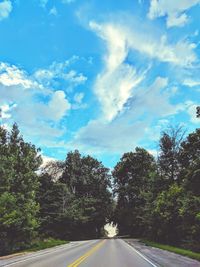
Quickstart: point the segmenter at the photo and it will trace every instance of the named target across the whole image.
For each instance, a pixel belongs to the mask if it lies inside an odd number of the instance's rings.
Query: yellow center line
[[[105,241],[104,239],[103,241],[102,241],[92,248],[90,250],[80,257],[75,261],[69,265],[67,266],[70,267],[75,267],[79,266],[82,262],[92,254],[98,249],[102,246]]]

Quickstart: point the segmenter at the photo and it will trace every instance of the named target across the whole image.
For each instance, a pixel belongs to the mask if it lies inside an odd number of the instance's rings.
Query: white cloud
[[[199,104],[196,104],[191,101],[187,101],[185,104],[186,106],[186,110],[188,114],[190,117],[190,121],[195,124],[199,124],[200,122],[200,118],[197,118],[196,109],[198,105]]]
[[[74,102],[71,107],[73,110],[84,109],[88,107],[87,103],[83,103],[84,93],[82,92],[78,93],[76,93],[73,98]]]
[[[29,137],[33,136],[41,141],[60,137],[63,133],[63,128],[59,126],[60,122],[71,108],[71,106],[65,92],[61,90],[53,90],[45,87],[45,85],[36,81],[34,76],[29,75],[21,69],[18,68],[5,63],[0,63],[0,107],[2,108],[3,118],[5,123],[16,121],[25,134]]]
[[[99,24],[92,22],[90,24],[91,29],[97,33],[100,37],[108,43],[108,55],[106,55],[108,58],[108,66],[112,67],[123,62],[127,54],[127,53],[133,50],[138,52],[145,56],[149,57],[151,59],[156,59],[162,62],[170,63],[178,66],[185,67],[191,67],[193,63],[197,60],[197,57],[194,50],[196,47],[196,43],[191,43],[185,40],[181,40],[175,43],[171,44],[168,41],[166,35],[158,35],[154,34],[153,30],[146,32],[149,29],[145,29],[141,26],[140,30],[137,29],[138,25],[133,23],[133,25],[129,26],[124,22],[124,24],[118,23],[111,23]]]
[[[58,121],[63,118],[66,114],[66,113],[69,109],[70,111],[71,105],[67,99],[65,93],[62,91],[56,91],[53,95],[51,100],[48,104],[48,106],[46,110],[46,116],[53,120]]]
[[[7,119],[11,117],[11,114],[9,113],[10,109],[9,105],[5,104],[3,105],[1,105],[0,108],[0,118],[5,119]]]
[[[168,17],[167,24],[168,28],[175,26],[179,26],[179,27],[183,26],[188,22],[188,18],[186,14],[183,14],[177,17],[176,15],[172,15]]]
[[[51,8],[49,12],[50,16],[51,15],[57,16],[58,14],[58,12],[55,6]]]
[[[62,3],[66,4],[70,4],[76,1],[77,0],[62,0]]]
[[[107,54],[103,57],[106,57],[104,59],[106,62],[108,71],[111,71],[119,66],[124,61],[126,57],[128,52],[128,48],[126,44],[126,34],[123,30],[118,27],[113,26],[115,25],[109,24],[102,25],[94,22],[90,22],[90,26],[92,30],[96,32],[106,43],[107,47]]]
[[[133,34],[132,39],[130,36],[130,47],[142,53],[146,54],[149,58],[154,58],[162,62],[170,63],[181,67],[191,67],[192,65],[197,59],[194,49],[196,48],[196,44],[192,43],[187,42],[189,41],[183,40],[177,42],[177,43],[173,44],[169,44],[167,40],[167,36],[163,35],[158,38],[151,36],[142,34],[141,35],[135,36]],[[129,34],[131,35],[131,31]]]
[[[107,48],[107,52],[104,58],[105,68],[102,73],[97,76],[95,87],[95,92],[103,108],[104,115],[107,120],[111,120],[123,109],[124,105],[131,96],[133,88],[134,88],[141,83],[145,76],[145,72],[141,73],[137,73],[136,69],[130,64],[124,62],[128,54],[128,50],[126,44],[126,37],[121,30],[114,27],[111,25],[107,25],[103,26],[92,22],[91,21],[90,26],[106,43]]]
[[[154,156],[154,158],[157,158],[158,156],[158,152],[159,154],[158,150],[154,149],[147,149],[150,154]],[[158,140],[157,138],[156,142]]]
[[[82,74],[83,73],[78,73],[74,70],[72,70],[62,76],[63,78],[64,79],[72,83],[76,86],[82,84],[83,84],[87,81],[87,77]]]
[[[62,80],[62,83],[66,85],[64,86],[67,87],[69,91],[80,85],[84,84],[87,80],[87,77],[81,73],[79,73],[73,69],[69,69],[70,65],[76,60],[79,58],[73,57],[69,60],[64,61],[66,62],[53,62],[48,68],[44,69],[38,69],[34,74],[35,79],[46,86],[49,87],[53,86],[56,82],[57,79]]]
[[[196,80],[192,79],[188,78],[190,79],[186,79],[183,81],[183,85],[190,87],[193,87],[200,86],[200,80]]]
[[[140,122],[130,125],[127,123],[122,124],[122,123],[118,121],[114,121],[110,123],[106,123],[99,120],[94,121],[90,121],[88,125],[84,127],[76,134],[75,138],[71,144],[72,147],[78,147],[82,151],[89,152],[93,154],[104,152],[111,153],[121,153],[130,149],[136,146],[139,141],[141,137],[141,133],[145,126],[145,122]]]
[[[40,3],[41,7],[45,8],[47,4],[49,1],[50,0],[40,0]],[[77,0],[60,0],[61,3],[66,4],[70,4],[76,1]],[[54,11],[52,12],[54,13]],[[56,14],[52,14],[54,15]]]
[[[107,120],[112,120],[123,110],[124,106],[130,97],[131,97],[133,88],[140,84],[140,82],[145,78],[145,73],[139,74],[136,71],[133,67],[127,64],[122,64],[117,68],[110,72],[104,72],[97,77],[95,88],[95,92],[98,97],[98,99],[102,105],[104,115]]]
[[[140,90],[134,93],[132,97],[127,104],[127,109],[112,121],[107,121],[100,119],[91,121],[84,127],[77,132],[73,141],[68,145],[72,148],[78,147],[81,150],[85,152],[87,151],[93,154],[101,153],[121,153],[132,150],[134,147],[139,145],[142,140],[149,141],[155,141],[155,135],[150,135],[145,129],[150,129],[152,122],[157,119],[163,120],[168,116],[175,114],[184,109],[182,105],[171,105],[171,98],[174,94],[173,87],[171,88],[168,83],[168,79],[160,77],[157,77],[151,85],[145,88],[140,88]],[[156,140],[159,137],[158,134]]]
[[[76,93],[74,96],[74,101],[79,104],[81,104],[84,97],[84,93],[82,92],[80,93]]]
[[[104,56],[104,69],[97,77],[96,82],[94,86],[94,90],[102,106],[104,117],[108,120],[114,119],[124,108],[124,106],[140,84],[145,78],[149,67],[146,67],[145,71],[139,71],[134,67],[134,63],[127,63],[127,58],[130,53],[135,51],[140,53],[144,58],[145,56],[151,60],[156,59],[159,61],[169,63],[183,67],[191,67],[197,59],[194,49],[195,49],[196,45],[185,40],[181,40],[174,44],[169,44],[166,36],[157,36],[150,32],[148,34],[143,32],[141,27],[139,32],[136,26],[132,25],[132,27],[128,26],[124,21],[124,24],[111,22],[100,24],[94,22],[90,22],[90,28],[105,42],[107,51]]]
[[[188,19],[188,17],[186,13],[184,13],[192,7],[200,3],[200,0],[151,0],[148,16],[150,19],[154,19],[158,17],[161,17],[166,16],[167,18],[167,27],[179,26],[179,27],[183,26],[187,23]]]
[[[46,5],[48,2],[48,0],[40,0],[40,4],[42,7],[46,7]]]
[[[0,3],[0,21],[4,19],[8,18],[12,10],[12,2],[9,0],[4,0],[4,1]]]
[[[27,89],[27,88],[31,88],[29,87],[34,86],[34,82],[26,77],[26,73],[15,66],[10,66],[7,64],[2,62],[1,64],[0,62],[0,83],[6,86],[11,86],[20,85]]]
[[[54,162],[58,159],[51,157],[47,156],[43,154],[41,155],[42,157],[43,162],[40,168],[42,169],[44,167],[49,163],[52,162]]]
[[[170,99],[176,91],[174,93],[174,87],[167,88],[168,84],[168,79],[166,78],[161,77],[157,77],[154,82],[148,89],[144,94],[143,97],[141,94],[139,97],[143,103],[140,104],[144,105],[147,108],[152,115],[156,117],[160,116],[163,117],[168,116],[174,114],[178,113],[176,112],[182,107],[178,105],[173,105],[170,103]]]

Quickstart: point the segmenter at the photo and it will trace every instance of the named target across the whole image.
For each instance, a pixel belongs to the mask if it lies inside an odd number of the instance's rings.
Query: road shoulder
[[[132,246],[138,251],[154,262],[159,266],[170,267],[189,267],[187,266],[194,267],[200,267],[200,262],[196,260],[191,259],[184,256],[179,255],[172,252],[167,251],[157,248],[147,246],[139,242],[139,240],[135,239],[124,239],[125,242]]]

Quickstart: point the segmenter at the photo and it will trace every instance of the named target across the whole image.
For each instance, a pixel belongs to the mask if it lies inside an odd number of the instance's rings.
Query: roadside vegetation
[[[199,260],[200,262],[200,253],[195,252],[188,250],[176,247],[168,245],[166,245],[150,241],[145,240],[141,240],[141,242],[148,246],[154,247],[165,250],[176,253],[177,254],[188,257],[194,259]]]
[[[119,235],[128,235],[132,237],[137,237],[182,248],[191,250],[195,252],[200,252],[200,129],[196,129],[196,131],[185,137],[182,128],[170,128],[161,133],[157,158],[153,157],[149,152],[142,148],[136,148],[134,152],[125,153],[122,157],[120,161],[115,167],[113,172],[114,184],[114,190],[117,200],[113,221],[118,224]]]
[[[57,162],[50,162],[45,168],[41,168],[42,159],[40,155],[40,150],[30,143],[25,142],[19,131],[18,126],[15,124],[10,132],[0,126],[0,255],[4,255],[10,253],[35,247],[35,249],[58,244],[52,239],[69,240],[75,240],[97,238],[101,236],[103,232],[103,228],[112,212],[113,201],[112,199],[109,169],[105,168],[103,164],[90,156],[86,156],[82,157],[78,151],[68,153],[65,161]],[[40,237],[42,241],[51,237],[49,241],[36,243],[32,246],[32,242]]]
[[[124,154],[114,168],[113,173],[100,162],[91,156],[82,156],[78,150],[68,152],[64,161],[52,161],[43,167],[40,152],[33,144],[25,142],[19,131],[18,126],[14,124],[11,132],[0,126],[0,255],[6,254],[29,249],[35,250],[65,243],[65,240],[76,240],[98,238],[105,235],[104,225],[112,221],[118,225],[119,235],[139,237],[156,242],[191,250],[197,253],[200,251],[200,128],[185,137],[181,128],[171,128],[161,133],[158,155],[156,158],[146,150],[138,147],[133,151]]]
[[[24,251],[36,251],[49,248],[57,246],[62,245],[69,243],[68,241],[58,240],[60,239],[47,238],[49,239],[39,240],[32,242],[32,243],[29,248]]]

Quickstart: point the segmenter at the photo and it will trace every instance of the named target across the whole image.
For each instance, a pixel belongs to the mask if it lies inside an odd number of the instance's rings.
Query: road
[[[15,257],[9,260],[1,261],[0,266],[25,267],[89,267],[153,267],[157,267],[147,259],[141,254],[140,254],[133,248],[121,239],[111,239],[109,240],[94,240],[90,241],[74,242],[67,245],[62,246],[47,250],[42,252],[42,251],[26,256]]]

